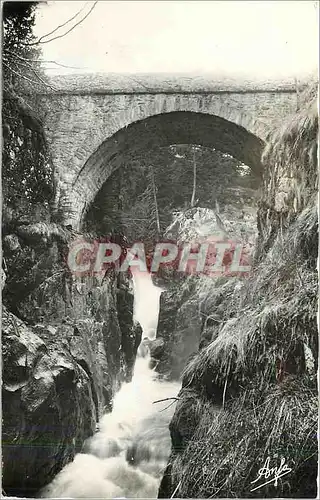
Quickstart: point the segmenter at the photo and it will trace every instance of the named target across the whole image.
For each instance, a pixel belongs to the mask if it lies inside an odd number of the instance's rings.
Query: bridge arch
[[[68,191],[68,196],[73,208],[73,214],[68,222],[76,229],[80,229],[85,214],[95,196],[111,174],[119,167],[128,153],[134,155],[140,151],[151,149],[158,146],[168,146],[172,144],[196,144],[208,147],[213,147],[236,158],[249,166],[256,175],[260,177],[262,173],[261,156],[263,145],[263,140],[242,126],[219,116],[191,111],[176,111],[153,115],[141,120],[136,121],[122,128],[102,142],[96,150],[84,164]]]

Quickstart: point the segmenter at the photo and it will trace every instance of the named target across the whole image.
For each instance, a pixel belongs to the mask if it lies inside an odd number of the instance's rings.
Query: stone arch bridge
[[[295,112],[297,104],[296,89],[294,83],[256,82],[245,82],[187,77],[145,77],[99,75],[61,76],[53,81],[59,90],[47,90],[38,95],[39,108],[47,141],[52,159],[58,186],[56,203],[62,207],[69,204],[72,208],[72,215],[67,214],[65,222],[80,230],[84,214],[109,175],[124,162],[128,156],[153,147],[174,144],[196,144],[212,147],[230,154],[251,167],[257,175],[261,175],[262,169],[260,161],[263,144],[270,130],[280,125],[287,115]]]

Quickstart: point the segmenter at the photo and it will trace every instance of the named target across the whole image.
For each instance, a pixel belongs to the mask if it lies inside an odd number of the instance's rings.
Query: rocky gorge
[[[86,438],[93,434],[102,415],[111,410],[113,397],[123,382],[131,379],[136,354],[141,338],[141,327],[133,321],[133,293],[128,280],[120,276],[74,278],[67,269],[64,251],[72,237],[70,231],[56,224],[36,222],[19,226],[3,238],[6,269],[6,281],[3,291],[2,334],[4,370],[3,375],[3,488],[7,494],[22,496],[32,496],[55,476],[58,471],[80,451]]]
[[[4,101],[4,119],[2,245],[2,344],[3,376],[2,395],[3,425],[2,430],[3,494],[21,497],[45,496],[58,497],[72,496],[155,497],[163,498],[262,497],[310,498],[316,495],[317,453],[317,390],[318,336],[316,319],[317,293],[318,217],[316,199],[318,185],[317,158],[318,118],[316,105],[317,85],[308,87],[298,103],[297,113],[268,135],[259,167],[263,165],[262,175],[229,154],[213,148],[208,124],[209,141],[202,144],[168,144],[159,133],[154,144],[146,134],[145,149],[126,146],[127,127],[121,128],[122,148],[117,154],[117,166],[96,193],[89,179],[87,189],[95,193],[90,207],[85,205],[76,230],[70,223],[73,207],[55,170],[40,119],[31,109],[33,105],[15,94],[10,80]],[[127,247],[137,239],[151,245],[161,240],[202,243],[214,234],[222,241],[239,242],[247,249],[252,269],[246,276],[226,275],[215,277],[194,273],[179,274],[166,267],[156,274],[147,274],[150,287],[141,290],[145,301],[140,301],[140,311],[152,316],[149,330],[136,320],[137,295],[133,276],[113,268],[103,273],[79,275],[70,271],[66,257],[75,240],[92,241],[106,237]],[[268,458],[276,462],[284,456],[293,472],[290,480],[253,492],[252,485],[259,469]],[[232,122],[228,137],[242,157],[257,159],[263,140],[253,155],[243,153],[236,137],[246,138],[246,130]],[[85,154],[85,145],[67,113],[64,134],[69,142],[68,127],[81,143],[79,151]],[[170,118],[168,112],[160,128],[164,137]],[[101,169],[110,167],[97,152]],[[191,132],[201,118],[201,112],[195,122],[187,122]],[[170,401],[167,407],[157,410],[156,404]],[[217,130],[230,122],[217,120]],[[147,131],[147,124],[139,122],[139,130]],[[159,298],[159,316],[155,304]]]

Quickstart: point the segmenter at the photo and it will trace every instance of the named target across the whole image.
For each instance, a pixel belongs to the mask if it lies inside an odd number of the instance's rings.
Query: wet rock
[[[156,370],[158,364],[158,360],[154,358],[150,358],[149,366],[151,370]]]
[[[165,470],[161,481],[160,484],[158,492],[158,498],[172,498],[172,494],[174,490],[174,488],[172,484],[172,466],[171,462],[174,458],[174,453],[172,453],[169,459],[169,462]]]
[[[149,352],[149,349],[147,344],[146,341],[143,341],[139,346],[138,350],[138,354],[139,356],[144,358],[148,356]]]
[[[162,338],[151,340],[148,338],[144,338],[139,348],[139,355],[143,357],[150,355],[150,360],[149,367],[152,369],[157,370],[159,362],[163,357],[165,353],[165,349],[166,349],[164,341]]]
[[[161,359],[161,357],[164,351],[165,347],[165,343],[163,339],[162,338],[158,338],[150,341],[146,341],[149,348],[151,357],[157,360],[157,359]]]
[[[158,498],[171,498],[178,485],[173,470],[173,466],[177,468],[177,464],[181,459],[182,455],[193,435],[200,421],[201,416],[206,409],[205,402],[197,391],[186,388],[182,388],[178,395],[179,399],[177,403],[174,414],[169,425],[172,446],[171,453],[158,490]]]

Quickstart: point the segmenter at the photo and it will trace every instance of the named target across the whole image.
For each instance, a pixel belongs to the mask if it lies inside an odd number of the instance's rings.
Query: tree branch
[[[27,60],[25,61],[20,63],[20,64],[25,66],[26,67],[31,69],[31,70],[41,83],[46,86],[55,91],[59,90],[58,89],[52,86],[41,77],[33,66]],[[17,63],[15,63],[17,67],[18,66],[19,67]]]
[[[174,397],[171,397],[162,399],[154,401],[153,400],[153,404],[166,401],[171,400],[180,400],[180,398]]]
[[[10,71],[19,77],[24,79],[30,83],[34,85],[39,85],[39,82],[37,82],[21,74],[16,71],[3,61],[3,65],[7,67],[9,70]]]
[[[33,62],[42,64],[43,63],[50,63],[59,66],[72,69],[83,69],[79,67],[75,67],[56,62],[57,61],[51,60],[35,59],[31,59],[25,58],[7,49],[4,49],[4,53],[10,54],[14,59],[15,57],[21,60],[21,61],[25,61],[31,63]]]
[[[96,0],[93,5],[85,16],[67,31],[64,33],[48,40],[40,41],[41,39],[35,42],[28,44],[24,44],[30,46],[35,45],[49,43],[57,39],[63,38],[65,36],[75,29],[78,26],[89,16],[95,7],[98,2],[98,0]],[[40,38],[44,38],[48,35],[45,35]]]

